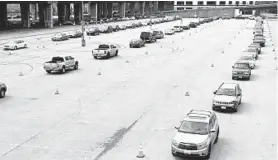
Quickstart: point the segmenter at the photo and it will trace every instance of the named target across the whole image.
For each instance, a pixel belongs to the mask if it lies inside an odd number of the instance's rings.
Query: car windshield
[[[54,63],[59,62],[63,62],[64,61],[63,57],[53,57],[52,60],[52,62],[56,62]]]
[[[235,89],[229,88],[221,88],[217,90],[216,95],[224,95],[231,96],[235,96]]]
[[[253,60],[253,57],[251,56],[241,56],[241,58],[239,59],[244,60]]]
[[[109,49],[109,45],[99,45],[99,49]]]
[[[187,133],[196,134],[200,134],[205,135],[203,134],[208,134],[208,124],[203,122],[199,122],[187,121],[183,121],[178,131],[180,132]]]

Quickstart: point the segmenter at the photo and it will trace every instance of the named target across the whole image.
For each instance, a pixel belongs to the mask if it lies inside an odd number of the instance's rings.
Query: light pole
[[[84,37],[84,30],[85,30],[84,26],[84,22],[83,18],[84,20],[83,13],[83,0],[81,3],[81,18],[82,32],[82,37],[81,44],[83,48],[84,46],[85,48],[86,44]]]

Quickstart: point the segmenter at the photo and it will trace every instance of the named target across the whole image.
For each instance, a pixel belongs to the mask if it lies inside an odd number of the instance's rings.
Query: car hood
[[[187,133],[177,132],[173,139],[177,142],[179,143],[183,142],[184,143],[189,143],[198,144],[203,142],[207,140],[208,136],[209,135],[205,135],[193,134]]]
[[[215,95],[214,98],[215,101],[227,102],[231,102],[235,100],[237,98],[234,96],[220,95]]]
[[[250,69],[241,68],[236,68],[231,71],[236,72],[243,72],[241,71],[248,72],[249,70]]]

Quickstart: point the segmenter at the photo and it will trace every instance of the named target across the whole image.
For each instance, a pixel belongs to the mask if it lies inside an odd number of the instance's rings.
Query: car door
[[[70,61],[68,56],[66,56],[65,59],[65,64],[66,68],[69,68],[70,66]]]
[[[71,67],[75,65],[74,58],[70,56],[69,57],[69,62]]]
[[[212,116],[210,119],[209,123],[209,127],[210,131],[213,130],[211,129],[215,130],[215,132],[211,132],[210,133],[210,135],[211,139],[210,137],[211,141],[212,145],[213,144],[215,140],[216,136],[216,130],[215,122],[215,118]]]
[[[111,50],[111,55],[113,55],[114,56],[116,52],[116,47],[113,45],[110,46]]]
[[[240,92],[237,84],[235,88],[236,94],[236,99],[239,104],[240,98]]]

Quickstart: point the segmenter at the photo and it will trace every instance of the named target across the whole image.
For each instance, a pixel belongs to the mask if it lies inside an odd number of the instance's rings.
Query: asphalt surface
[[[223,82],[238,82],[242,88],[243,96],[242,103],[237,113],[227,113],[217,112],[220,129],[219,141],[212,149],[211,160],[275,160],[277,155],[277,116],[276,112],[277,100],[277,75],[275,55],[273,48],[277,48],[277,21],[265,21],[264,25],[267,42],[256,62],[257,67],[253,70],[250,81],[240,81],[232,80],[232,65],[240,57],[240,52],[252,42],[254,21],[250,20],[219,20],[170,36],[141,48],[129,48],[129,40],[139,38],[141,32],[151,27],[145,27],[92,37],[86,37],[86,47],[81,48],[81,39],[72,39],[62,42],[51,42],[51,35],[44,35],[23,38],[28,44],[28,48],[15,51],[0,51],[0,80],[7,84],[8,90],[6,97],[0,100],[0,147],[1,159],[8,160],[20,159],[67,160],[85,159],[104,160],[135,160],[141,143],[147,160],[180,160],[171,155],[171,140],[175,133],[175,127],[190,109],[197,108],[211,109],[213,91]],[[79,61],[80,69],[76,71],[70,71],[63,75],[59,74],[47,74],[43,68],[43,63],[58,55],[71,55]],[[90,51],[102,43],[114,43],[120,48],[119,56],[106,60],[94,60]],[[180,22],[175,21],[166,23],[154,25],[153,28],[164,30],[172,27]],[[183,19],[184,23],[189,23],[193,19]],[[61,94],[55,95],[56,89]],[[184,96],[187,91],[190,96]],[[20,71],[24,76],[19,76]],[[101,71],[101,75],[96,74]]]

